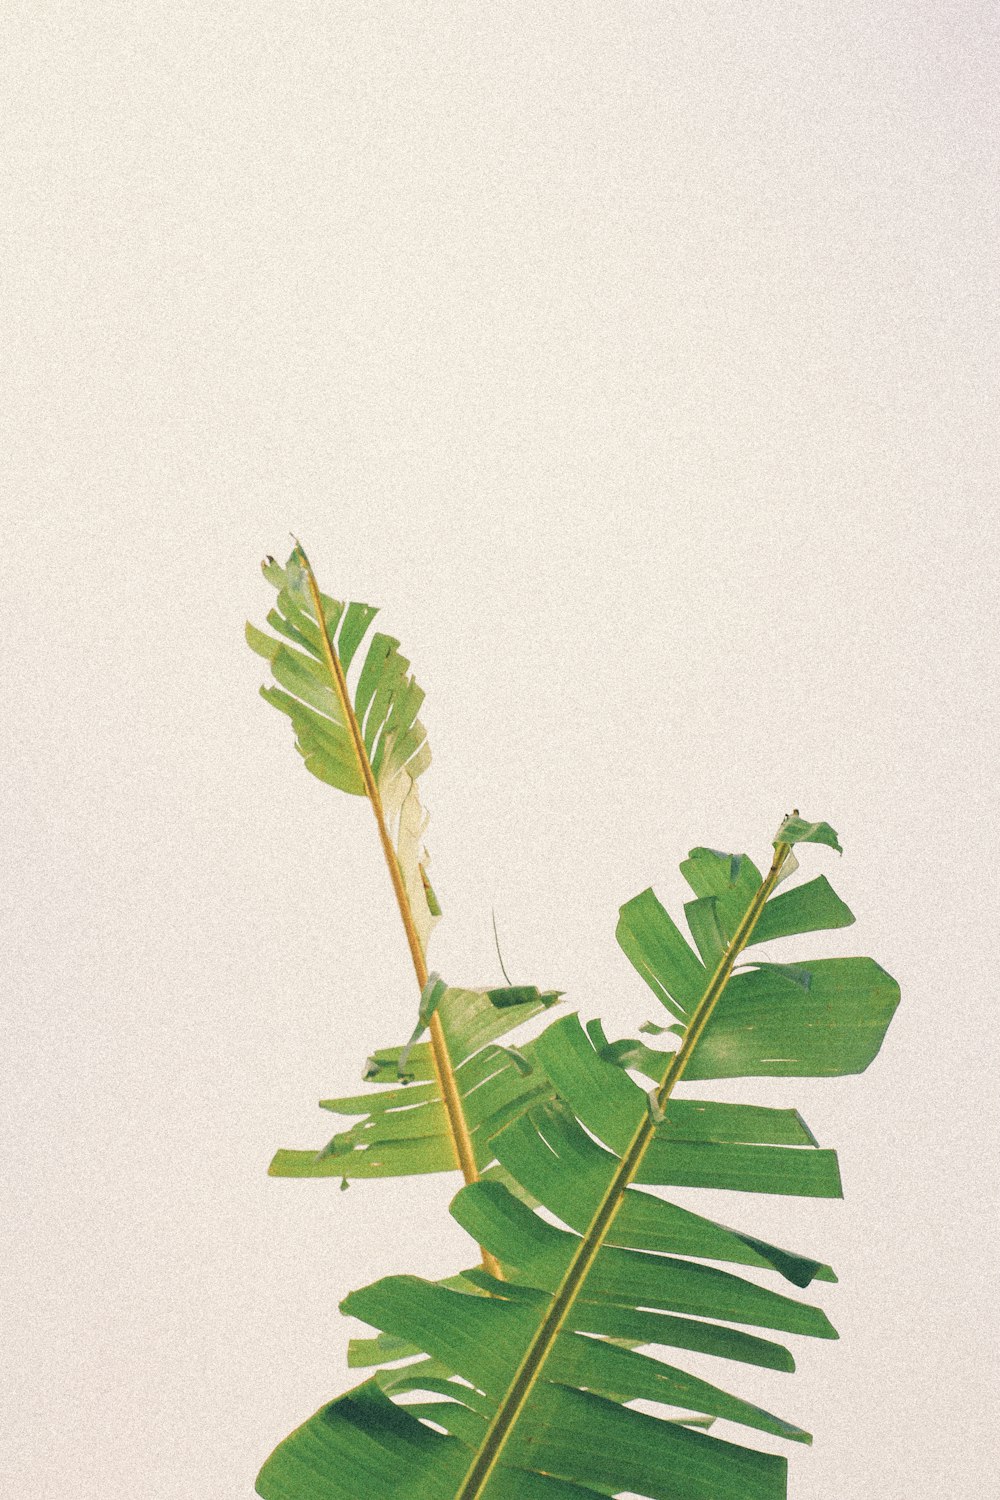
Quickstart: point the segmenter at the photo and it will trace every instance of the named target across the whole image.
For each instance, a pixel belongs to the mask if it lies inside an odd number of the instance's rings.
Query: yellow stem
[[[402,920],[417,980],[422,993],[428,981],[427,966],[396,851],[387,828],[382,801],[357,719],[350,701],[342,665],[332,643],[323,610],[320,592],[309,561],[300,544],[296,541],[313,602],[327,666],[334,684],[344,719],[351,735],[359,767],[374,814],[381,844]],[[444,1105],[457,1165],[467,1184],[479,1180],[474,1150],[440,1016],[434,1013],[429,1026],[433,1067]],[[484,1269],[499,1279],[502,1273],[495,1257],[483,1248],[481,1252]]]

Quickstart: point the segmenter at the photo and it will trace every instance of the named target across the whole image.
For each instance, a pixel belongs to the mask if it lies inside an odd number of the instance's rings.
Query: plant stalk
[[[301,559],[313,602],[327,666],[354,746],[359,768],[375,818],[380,841],[391,879],[419,987],[421,994],[428,983],[428,970],[396,851],[389,834],[381,798],[356,715],[350,702],[344,671],[329,634],[319,589],[308,558],[296,538],[296,546]],[[479,1179],[472,1140],[464,1114],[456,1078],[440,1017],[436,1012],[431,1016],[429,1028],[432,1064],[445,1109],[457,1165],[467,1185]],[[482,1263],[485,1270],[500,1280],[502,1273],[494,1255],[482,1248]]]

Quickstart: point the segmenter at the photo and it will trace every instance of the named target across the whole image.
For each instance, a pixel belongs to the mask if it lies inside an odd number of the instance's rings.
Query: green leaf
[[[562,997],[563,991],[554,991],[540,992],[536,987],[523,985],[494,988],[485,991],[492,1004],[500,1010],[528,1004],[534,1005],[541,1001],[546,1004],[552,1004]]]
[[[835,1154],[821,1147],[796,1110],[675,1096],[680,1081],[774,1071],[819,1075],[859,1070],[875,1055],[898,999],[896,983],[869,959],[827,959],[733,971],[775,899],[771,936],[815,930],[823,911],[843,926],[843,904],[815,882],[806,895],[773,895],[789,856],[783,849],[762,881],[748,860],[698,850],[686,861],[697,902],[710,902],[725,946],[711,971],[696,958],[650,891],[623,907],[619,935],[626,953],[684,1023],[679,1051],[658,1054],[640,1042],[609,1043],[600,1024],[565,1016],[523,1046],[547,1091],[525,1101],[491,1137],[489,1176],[463,1188],[452,1202],[452,1215],[495,1260],[503,1279],[477,1268],[446,1284],[392,1276],[349,1296],[343,1309],[376,1329],[358,1359],[406,1360],[322,1411],[279,1446],[257,1480],[264,1500],[336,1496],[349,1484],[356,1500],[433,1496],[438,1500],[522,1500],[526,1496],[616,1495],[625,1490],[660,1500],[786,1500],[786,1460],[691,1427],[718,1417],[777,1438],[809,1442],[800,1426],[662,1358],[663,1349],[685,1349],[733,1362],[789,1371],[794,1363],[784,1345],[758,1332],[829,1339],[837,1336],[823,1308],[761,1282],[759,1273],[774,1273],[797,1289],[836,1277],[821,1261],[670,1203],[660,1192],[670,1186],[754,1193],[839,1196],[841,1187]],[[381,1382],[380,1398],[425,1397],[390,1417],[369,1391]],[[655,1080],[654,1105],[624,1069],[637,1063]],[[426,1084],[409,1113],[416,1119],[438,1107]],[[307,1470],[317,1489],[280,1489]],[[371,1114],[374,1130],[389,1122],[395,1105]],[[373,1456],[372,1438],[384,1442],[385,1457]],[[335,1430],[336,1454],[325,1450]]]
[[[713,970],[722,959],[729,937],[723,925],[723,915],[718,897],[708,896],[686,903],[684,909],[688,924],[701,958],[707,969]]]
[[[649,1047],[638,1039],[623,1039],[607,1044],[598,1049],[600,1057],[625,1069],[641,1072],[656,1082],[662,1078],[665,1065],[670,1054]]]
[[[887,1028],[899,1002],[899,985],[870,958],[837,958],[801,965],[811,975],[808,989],[772,968],[734,974],[707,1026],[685,1074],[688,1080],[759,1075],[786,1076],[830,1076],[863,1072],[878,1054]]]
[[[772,898],[766,905],[750,939],[751,944],[819,930],[840,928],[853,924],[855,918],[849,909],[834,891],[825,876],[822,875]]]
[[[349,1174],[378,1176],[443,1170],[454,1163],[467,1181],[476,1179],[478,1155],[489,1161],[489,1136],[517,1114],[522,1095],[533,1098],[540,1092],[538,1080],[524,1081],[531,1073],[530,1059],[508,1053],[501,1069],[514,1087],[484,1087],[472,1105],[454,1074],[454,1060],[436,1010],[444,985],[429,981],[426,962],[427,941],[441,910],[426,873],[428,858],[423,840],[426,819],[417,784],[431,757],[425,733],[417,717],[424,697],[395,638],[380,632],[367,635],[377,611],[364,603],[345,604],[322,594],[303,550],[297,543],[285,569],[268,558],[263,575],[277,591],[277,602],[266,618],[274,636],[247,626],[248,644],[270,662],[274,682],[261,688],[263,697],[291,719],[306,767],[323,782],[370,799],[421,993],[419,1020],[411,1039],[396,1058],[396,1076],[407,1076],[423,1029],[430,1026],[430,1046],[421,1051],[413,1076],[438,1081],[444,1110],[423,1109],[404,1120],[383,1109],[313,1153],[279,1151],[271,1165],[272,1175],[326,1176],[345,1168],[341,1186],[346,1187]],[[504,1032],[538,993],[526,986],[519,992],[497,991],[491,1004],[505,1013]],[[367,644],[352,685],[347,675],[367,636]],[[365,1077],[380,1079],[380,1058]],[[482,1115],[486,1100],[493,1106],[489,1120]]]
[[[841,853],[842,851],[837,834],[829,824],[824,822],[807,822],[796,812],[784,819],[775,836],[774,845],[785,844],[792,845],[805,842],[818,843],[826,845]]]
[[[680,866],[681,872],[699,900],[684,907],[689,923],[694,922],[692,933],[699,942],[697,927],[706,940],[709,916],[723,948],[730,942],[762,882],[760,871],[748,856],[730,854],[702,847],[691,850],[687,859]],[[716,957],[705,960],[713,970],[721,955],[721,948]]]
[[[618,1162],[616,1156],[600,1146],[560,1100],[539,1103],[501,1134],[495,1143],[499,1159],[512,1175],[565,1224],[582,1233],[587,1227]],[[825,1270],[824,1280],[835,1278],[813,1258],[796,1255],[747,1237],[635,1187],[629,1187],[608,1236],[608,1244],[775,1269],[798,1285],[804,1285]],[[675,1143],[662,1138],[671,1131],[677,1105],[694,1101],[669,1101],[664,1125],[658,1129],[636,1181],[659,1186],[677,1182],[687,1164],[677,1158],[692,1142]],[[786,1152],[788,1156],[811,1157],[812,1153]]]
[[[445,1108],[439,1092],[429,1046],[411,1041],[406,1047],[382,1050],[369,1060],[368,1079],[389,1086],[349,1097],[321,1101],[324,1110],[361,1117],[348,1129],[337,1134],[320,1150],[281,1150],[268,1168],[271,1176],[365,1178],[406,1176],[455,1170],[456,1164]],[[523,986],[501,992],[446,987],[435,975],[430,977],[417,1034],[435,1013],[439,1018],[455,1071],[455,1080],[480,1170],[493,1162],[492,1137],[532,1104],[553,1094],[549,1079],[533,1065],[533,1043],[525,1042],[517,1051],[494,1043],[537,1015],[545,1013],[560,997],[558,992]],[[401,1073],[415,1081],[400,1085]]]
[[[357,1500],[380,1493],[419,1500],[441,1500],[449,1474],[460,1481],[465,1449],[453,1438],[440,1436],[387,1398],[372,1381],[318,1411],[273,1453],[258,1476],[257,1493],[269,1500]]]
[[[413,1047],[430,1024],[431,1018],[437,1010],[440,1001],[447,990],[447,986],[437,973],[431,973],[420,997],[417,1024],[401,1054],[397,1070],[400,1077],[405,1079],[407,1075],[406,1062]]]
[[[431,760],[425,732],[417,717],[424,695],[410,674],[395,638],[377,632],[370,637],[351,702],[399,866],[421,946],[424,951],[440,910],[424,874],[429,859],[423,841],[425,818],[417,782]],[[262,696],[292,720],[297,747],[307,767],[317,778],[353,795],[368,795],[362,767],[325,651],[323,635],[308,580],[308,564],[297,546],[284,569],[268,558],[263,569],[265,578],[277,591],[277,606],[267,617],[275,638],[248,623],[245,636],[252,649],[270,662],[275,684],[262,687]],[[343,673],[348,673],[377,613],[375,607],[359,603],[345,604],[320,593],[323,621]]]
[[[616,935],[620,946],[660,1000],[679,1019],[685,1019],[694,1008],[704,988],[707,976],[703,965],[692,952],[676,925],[659,902],[650,888],[622,906]]]
[[[531,1333],[535,1317],[532,1305],[495,1297],[470,1296],[414,1277],[392,1276],[346,1298],[342,1310],[428,1352],[438,1366],[462,1378],[487,1395],[501,1393],[519,1349]],[[801,1441],[807,1438],[801,1429],[686,1373],[643,1354],[568,1331],[558,1337],[547,1378],[561,1385],[577,1387],[620,1401],[644,1399],[741,1422],[759,1430]]]

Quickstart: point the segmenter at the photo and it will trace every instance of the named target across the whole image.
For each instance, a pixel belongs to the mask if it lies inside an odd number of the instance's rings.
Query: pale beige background
[[[381,603],[428,689],[432,869],[446,912],[431,958],[454,981],[496,983],[491,904],[514,977],[567,988],[569,1003],[633,1027],[655,1008],[612,941],[617,905],[648,883],[679,902],[678,859],[698,841],[766,856],[772,830],[791,803],[841,829],[846,857],[811,853],[858,912],[857,928],[798,950],[872,953],[901,979],[905,1000],[881,1057],[859,1080],[732,1086],[732,1095],[795,1102],[843,1161],[846,1203],[718,1202],[713,1210],[832,1260],[843,1281],[819,1294],[843,1334],[839,1345],[802,1342],[795,1378],[727,1367],[720,1378],[815,1430],[814,1450],[791,1449],[795,1500],[972,1500],[994,1475],[996,1236],[996,558],[997,18],[989,4],[228,4],[29,2],[3,8],[5,695],[3,1492],[42,1500],[245,1500],[268,1447],[346,1382],[341,1295],[389,1270],[445,1274],[473,1256],[445,1212],[449,1183],[336,1187],[268,1181],[271,1150],[324,1140],[316,1098],[352,1088],[367,1050],[406,1035],[416,999],[366,810],[305,775],[240,632],[269,600],[256,563],[300,532],[329,590]]]

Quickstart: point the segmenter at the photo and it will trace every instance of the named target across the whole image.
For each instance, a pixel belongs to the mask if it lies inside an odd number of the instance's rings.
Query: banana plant
[[[823,875],[776,894],[802,843],[841,847],[831,827],[793,814],[782,821],[765,875],[748,858],[695,848],[681,868],[695,896],[684,908],[694,947],[649,890],[621,908],[617,940],[671,1017],[659,1032],[677,1044],[663,1050],[632,1039],[609,1044],[598,1026],[563,1016],[531,1043],[531,1067],[547,1084],[488,1139],[496,1167],[465,1183],[450,1212],[484,1250],[483,1264],[441,1283],[393,1275],[348,1296],[341,1307],[376,1331],[351,1345],[352,1364],[375,1368],[363,1385],[324,1406],[274,1450],[257,1479],[262,1500],[579,1500],[627,1491],[656,1500],[778,1500],[786,1495],[787,1460],[702,1430],[718,1417],[792,1441],[811,1441],[804,1430],[646,1351],[675,1348],[786,1371],[795,1367],[786,1345],[753,1330],[832,1339],[836,1333],[822,1309],[714,1263],[767,1270],[797,1288],[837,1278],[825,1263],[671,1204],[656,1189],[680,1186],[820,1197],[842,1195],[835,1152],[820,1147],[797,1111],[674,1096],[682,1083],[746,1076],[831,1076],[862,1072],[877,1054],[900,995],[895,981],[870,958],[797,959],[793,964],[746,959],[754,944],[848,925],[854,918]],[[635,1400],[656,1404],[656,1415],[628,1405]]]
[[[335,1176],[342,1180],[458,1169],[470,1185],[490,1163],[494,1176],[505,1178],[488,1145],[497,1129],[551,1089],[523,1051],[497,1044],[500,1039],[556,1002],[560,994],[527,986],[472,990],[447,985],[427,969],[427,943],[441,911],[427,875],[426,816],[419,794],[419,778],[430,763],[430,750],[419,714],[424,698],[394,637],[370,630],[378,610],[361,602],[344,603],[321,593],[306,553],[297,541],[285,568],[268,556],[262,573],[278,594],[266,621],[273,635],[247,623],[247,644],[269,662],[274,681],[261,687],[262,697],[290,719],[305,767],[324,783],[369,800],[402,921],[419,991],[418,1029],[408,1046],[378,1050],[369,1060],[364,1079],[389,1086],[367,1095],[321,1101],[324,1109],[363,1118],[319,1149],[278,1152],[270,1167],[272,1175],[298,1177]],[[499,1276],[499,1265],[486,1250],[483,1267]],[[417,1040],[426,1029],[429,1042]]]

